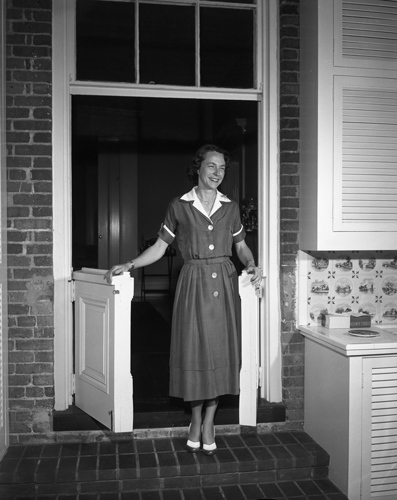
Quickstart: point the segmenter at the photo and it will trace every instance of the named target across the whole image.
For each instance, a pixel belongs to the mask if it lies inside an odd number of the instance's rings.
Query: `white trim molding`
[[[263,66],[262,70],[263,96],[262,110],[260,121],[261,166],[259,180],[262,195],[259,201],[259,211],[261,224],[259,238],[259,247],[260,263],[263,269],[265,279],[263,296],[260,307],[260,361],[260,373],[261,397],[271,402],[280,402],[282,398],[282,361],[280,331],[281,318],[280,305],[280,262],[279,227],[280,223],[279,166],[279,115],[278,111],[279,101],[279,66],[278,29],[279,21],[277,0],[270,0],[264,3],[263,12]]]
[[[65,410],[72,403],[73,339],[71,288],[71,207],[71,95],[120,95],[175,98],[187,97],[201,99],[242,99],[259,102],[259,217],[261,226],[259,230],[259,262],[264,272],[264,293],[260,305],[260,332],[261,396],[272,402],[278,402],[282,400],[281,380],[280,307],[279,272],[279,178],[278,135],[279,124],[278,109],[278,0],[259,2],[258,7],[262,28],[257,31],[260,38],[257,61],[262,80],[261,90],[256,92],[231,89],[223,91],[216,89],[177,89],[164,87],[159,89],[111,84],[106,86],[96,83],[74,81],[74,26],[73,22],[75,2],[68,0],[53,0],[53,7],[53,182],[54,216],[54,270],[55,288],[54,309],[55,345],[55,410]]]
[[[72,306],[70,290],[71,270],[71,160],[70,155],[71,147],[70,126],[71,128],[68,58],[67,42],[68,38],[68,10],[71,4],[65,0],[54,0],[53,5],[53,150],[53,207],[54,283],[54,372],[55,410],[65,410],[72,402],[73,344]]]

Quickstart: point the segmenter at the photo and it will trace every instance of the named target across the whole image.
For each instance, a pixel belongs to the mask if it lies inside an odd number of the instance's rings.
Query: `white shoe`
[[[210,456],[215,454],[217,450],[217,446],[215,440],[215,425],[214,428],[214,441],[212,444],[208,445],[203,443],[203,451],[206,455]]]
[[[186,445],[189,452],[194,453],[195,453],[200,450],[200,445],[201,445],[200,441],[198,442],[194,442],[188,439]],[[190,423],[188,433],[190,433],[191,424]]]

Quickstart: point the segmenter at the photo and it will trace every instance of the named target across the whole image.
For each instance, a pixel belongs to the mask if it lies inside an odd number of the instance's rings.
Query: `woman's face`
[[[206,153],[205,157],[201,164],[201,165],[197,172],[198,174],[198,187],[202,189],[217,189],[223,180],[225,173],[226,168],[224,156],[223,154],[213,151]]]

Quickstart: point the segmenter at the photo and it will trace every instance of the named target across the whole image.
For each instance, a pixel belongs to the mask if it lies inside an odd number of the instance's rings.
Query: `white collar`
[[[222,207],[222,203],[232,202],[227,196],[217,190],[216,195],[215,201],[211,210],[210,214],[208,215],[203,206],[197,195],[197,185],[192,190],[182,196],[180,199],[184,201],[193,202],[193,206],[202,213],[209,219],[218,209]]]

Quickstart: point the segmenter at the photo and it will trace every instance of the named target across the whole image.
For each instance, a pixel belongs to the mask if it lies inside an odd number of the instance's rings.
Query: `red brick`
[[[51,33],[51,24],[42,22],[43,23],[37,22],[19,22],[17,21],[12,23],[12,28],[15,33],[37,33],[35,34]]]
[[[52,373],[53,371],[53,364],[51,363],[26,363],[24,364],[18,364],[16,367],[16,373],[22,374],[24,373],[37,374]]]

